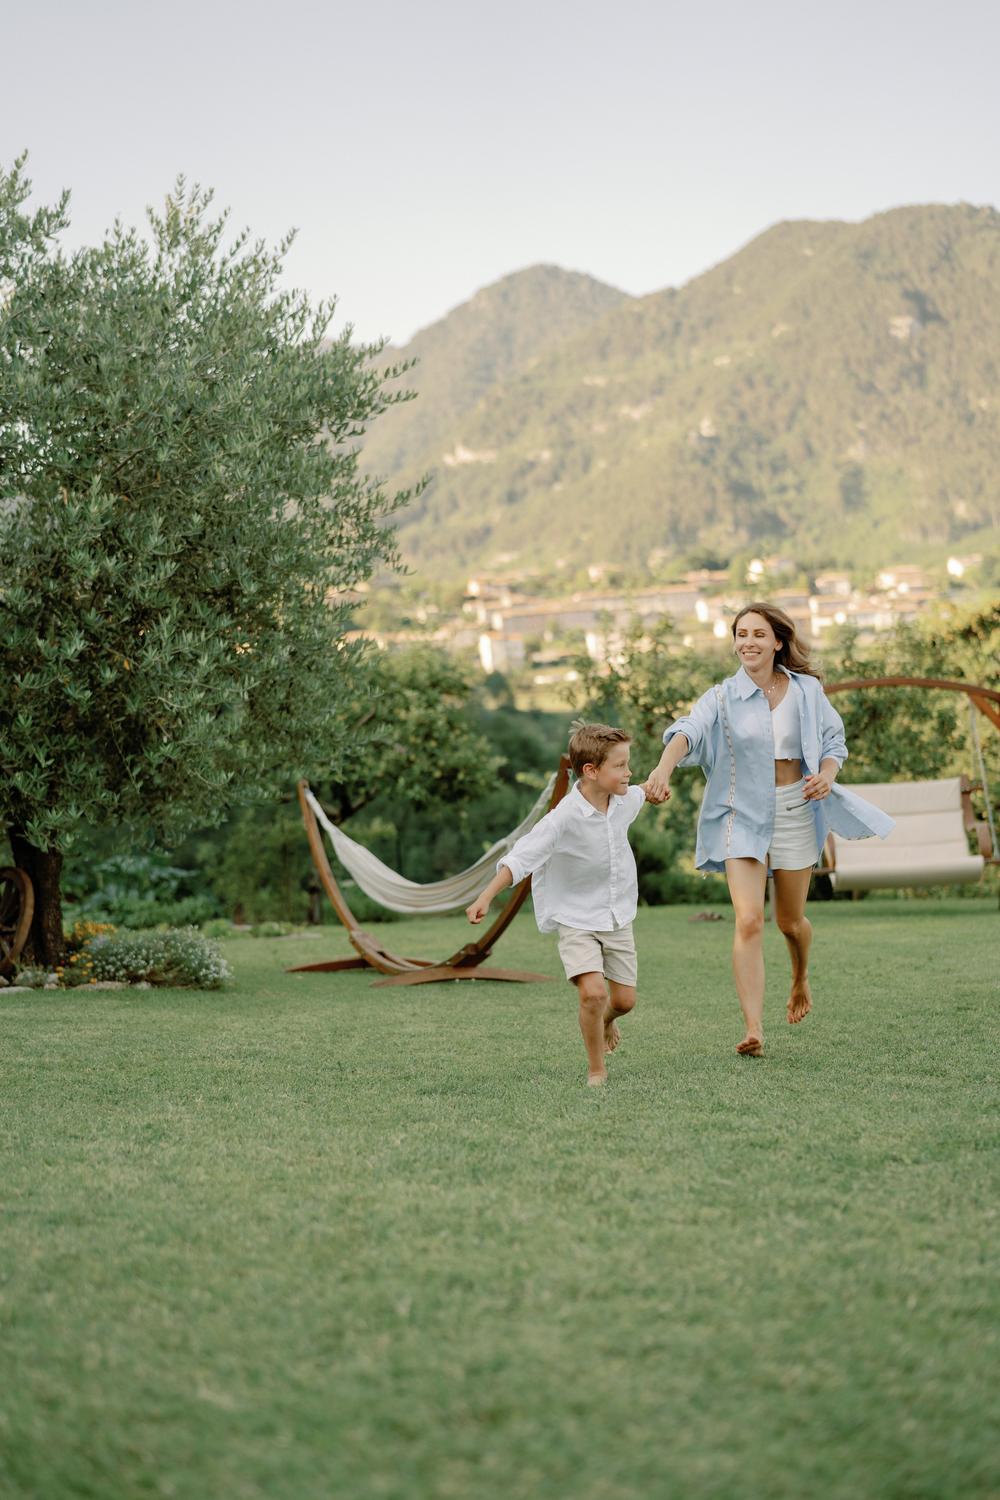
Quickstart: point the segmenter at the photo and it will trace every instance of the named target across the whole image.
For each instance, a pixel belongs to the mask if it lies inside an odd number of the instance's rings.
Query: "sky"
[[[326,3],[192,0],[0,0],[0,42],[5,62],[0,102],[0,165],[27,149],[36,203],[72,190],[67,248],[98,240],[115,217],[141,225],[147,204],[160,204],[178,173],[215,190],[217,204],[271,243],[298,229],[286,262],[288,280],[317,300],[337,296],[336,328],[349,321],[364,341],[386,336],[398,344],[499,277],[541,261],[588,273],[636,295],[682,284],[781,219],[857,219],[906,203],[1000,203],[1000,115],[995,68],[1000,49],[1000,7],[988,0],[689,0],[503,0],[387,0]]]

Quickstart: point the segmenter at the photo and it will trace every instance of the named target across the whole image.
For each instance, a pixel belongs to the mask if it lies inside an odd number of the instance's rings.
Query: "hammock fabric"
[[[391,869],[329,820],[319,802],[310,790],[305,791],[305,798],[329,838],[336,856],[360,888],[383,907],[398,913],[438,913],[468,906],[493,874],[498,860],[513,847],[514,843],[538,821],[548,808],[556,778],[554,773],[522,823],[487,850],[475,864],[447,879],[425,884],[410,881]]]

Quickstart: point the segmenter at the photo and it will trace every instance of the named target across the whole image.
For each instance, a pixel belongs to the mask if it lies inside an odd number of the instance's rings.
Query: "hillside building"
[[[853,586],[850,574],[843,572],[829,572],[822,574],[816,575],[814,582],[814,591],[817,596],[832,596],[840,598],[847,598],[851,595]]]
[[[924,569],[916,565],[904,564],[882,570],[877,574],[876,583],[878,589],[891,595],[904,595],[917,591],[926,591],[927,581]]]
[[[524,665],[526,653],[524,636],[514,634],[504,635],[497,632],[484,632],[478,636],[478,654],[483,671],[488,674],[495,672],[507,672],[518,669]]]
[[[544,638],[569,632],[598,630],[607,616],[618,629],[626,628],[632,621],[653,622],[667,615],[676,620],[692,617],[702,596],[699,590],[687,584],[677,584],[626,592],[576,593],[563,600],[536,599],[493,608],[488,611],[488,621],[491,631],[504,635],[511,633]]]

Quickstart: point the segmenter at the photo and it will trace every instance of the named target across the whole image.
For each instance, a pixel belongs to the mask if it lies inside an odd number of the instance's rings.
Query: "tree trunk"
[[[62,916],[61,877],[63,857],[59,851],[38,849],[27,840],[22,833],[12,828],[8,832],[15,865],[28,874],[34,888],[34,915],[31,930],[22,955],[22,962],[31,962],[50,969],[61,963],[64,951]]]

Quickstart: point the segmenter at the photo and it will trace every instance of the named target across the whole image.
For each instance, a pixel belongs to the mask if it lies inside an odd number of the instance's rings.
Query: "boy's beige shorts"
[[[559,954],[569,981],[586,972],[601,972],[607,979],[626,986],[635,987],[637,983],[637,961],[632,924],[608,931],[588,931],[557,924]]]

